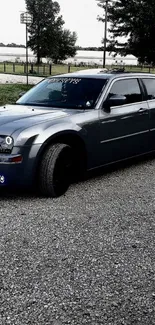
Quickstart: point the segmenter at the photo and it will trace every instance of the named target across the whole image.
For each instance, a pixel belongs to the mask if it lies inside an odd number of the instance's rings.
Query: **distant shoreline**
[[[81,50],[77,50],[75,57],[64,60],[63,63],[68,64],[72,64],[77,65],[81,64],[86,65],[102,65],[103,61],[103,51]],[[7,46],[3,47],[0,46],[0,62],[10,62],[21,63],[26,61],[26,53],[25,48],[19,47],[11,47]],[[138,64],[138,60],[132,55],[123,56],[119,55],[112,52],[107,52],[106,55],[106,64],[109,65],[136,65]],[[36,61],[36,57],[31,49],[28,50],[29,58],[29,62],[31,63],[35,63]],[[42,61],[44,63],[49,63],[52,61],[49,59],[43,58]]]
[[[79,51],[103,51],[103,47],[94,47],[96,46],[84,47],[76,46],[76,50]],[[17,45],[19,44],[10,43],[12,44],[6,44],[0,43],[0,48],[5,48],[3,47],[7,48],[5,47],[10,48],[8,47],[13,48],[25,48],[26,50],[26,46],[22,44]]]

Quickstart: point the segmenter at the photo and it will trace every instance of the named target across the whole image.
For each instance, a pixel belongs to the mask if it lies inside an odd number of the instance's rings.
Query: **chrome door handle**
[[[148,112],[148,109],[146,108],[141,108],[137,111],[140,112]]]

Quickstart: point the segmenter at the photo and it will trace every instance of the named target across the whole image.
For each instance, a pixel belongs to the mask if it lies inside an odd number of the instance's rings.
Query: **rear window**
[[[147,96],[148,94],[147,98],[148,100],[155,99],[155,79],[151,78],[147,78],[143,79],[143,81],[145,85],[147,92]]]
[[[114,95],[118,95],[127,97],[126,98],[126,103],[129,104],[139,102],[143,101],[142,100],[142,96],[138,81],[137,79],[123,79],[125,80],[120,80],[115,82],[110,91],[109,98],[113,96]]]

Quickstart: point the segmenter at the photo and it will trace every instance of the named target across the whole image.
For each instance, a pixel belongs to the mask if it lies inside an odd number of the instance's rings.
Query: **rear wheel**
[[[65,144],[58,143],[50,146],[44,154],[44,155],[41,162],[39,172],[39,186],[41,193],[42,194],[49,197],[56,197],[60,196],[65,193],[69,186],[71,181],[72,169],[73,162],[72,155],[72,150],[70,146]]]

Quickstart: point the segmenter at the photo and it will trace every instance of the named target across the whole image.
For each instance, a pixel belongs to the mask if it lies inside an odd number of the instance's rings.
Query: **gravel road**
[[[29,194],[22,195],[9,193],[5,195],[1,193],[0,202],[0,270],[0,305],[1,315],[0,324],[23,325],[29,324],[38,325],[62,325],[66,324],[79,325],[85,324],[96,325],[150,325],[155,324],[155,158],[139,163],[133,164],[124,168],[118,168],[113,171],[100,174],[88,179],[84,182],[72,185],[66,195],[57,199],[38,198]]]

